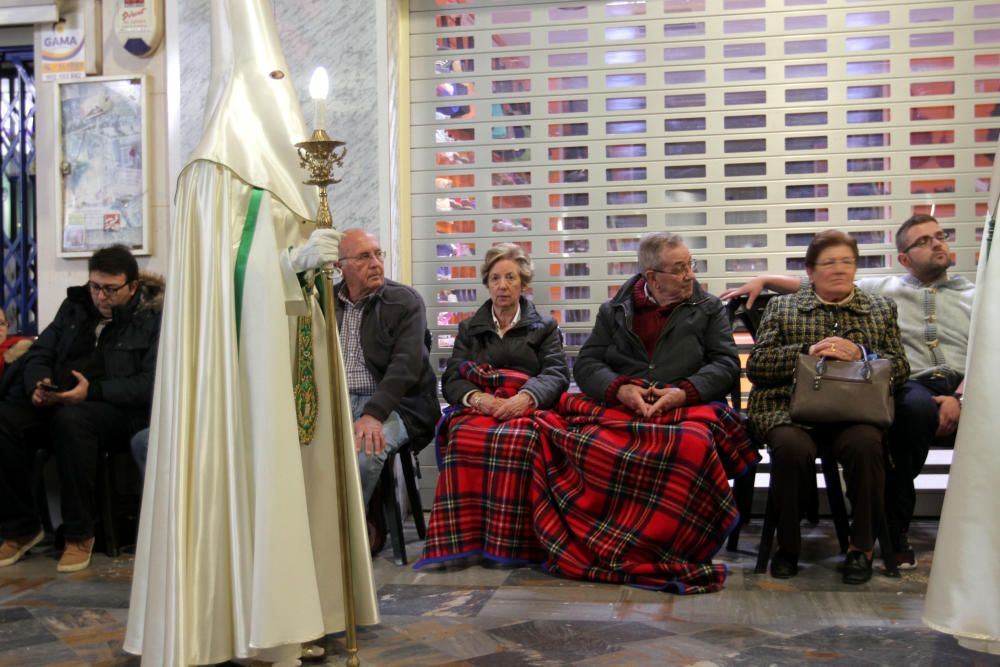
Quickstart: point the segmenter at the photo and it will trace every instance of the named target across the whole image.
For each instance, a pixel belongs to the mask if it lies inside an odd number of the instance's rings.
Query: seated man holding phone
[[[96,251],[88,261],[89,279],[85,285],[70,288],[52,323],[42,332],[25,357],[18,382],[10,384],[0,404],[0,567],[13,565],[44,538],[30,489],[31,469],[35,448],[47,441],[58,463],[61,505],[66,545],[57,567],[58,572],[80,571],[89,565],[94,542],[95,486],[100,451],[111,449],[128,451],[130,437],[149,424],[162,306],[163,280],[145,275],[140,278],[138,264],[128,248],[118,245]]]

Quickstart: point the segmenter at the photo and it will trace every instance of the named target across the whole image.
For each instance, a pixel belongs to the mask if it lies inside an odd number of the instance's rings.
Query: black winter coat
[[[87,286],[70,287],[52,323],[43,330],[24,358],[23,385],[26,395],[30,396],[39,380],[49,378],[61,385],[70,386],[76,383],[70,371],[74,369],[89,377],[88,401],[103,401],[144,416],[147,422],[152,399],[163,301],[163,281],[161,277],[142,274],[137,291],[128,302],[113,309],[111,322],[104,328],[89,360],[83,366],[78,353],[92,343],[93,329],[101,317],[93,303]],[[92,377],[88,376],[88,368],[97,373]]]
[[[707,293],[696,283],[691,297],[676,307],[659,337],[651,359],[642,342],[632,329],[634,309],[632,290],[641,276],[636,275],[620,288],[616,296],[600,307],[593,332],[581,348],[573,370],[576,381],[581,390],[596,400],[604,400],[608,387],[620,376],[670,384],[688,380],[698,392],[703,402],[722,400],[740,375],[740,363],[727,315],[720,299]]]
[[[536,399],[538,408],[545,409],[553,407],[570,383],[570,372],[563,350],[561,336],[556,322],[550,318],[540,316],[531,302],[520,297],[521,319],[501,338],[495,329],[492,316],[492,300],[487,300],[470,319],[461,322],[451,357],[442,378],[442,392],[446,400],[453,405],[461,405],[464,395],[479,388],[459,375],[458,368],[462,362],[490,363],[493,367],[520,371],[532,376],[522,387]]]

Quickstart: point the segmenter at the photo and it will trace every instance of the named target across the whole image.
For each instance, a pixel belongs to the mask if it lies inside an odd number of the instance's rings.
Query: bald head
[[[340,260],[337,264],[343,274],[348,297],[353,303],[384,285],[384,266],[382,252],[377,237],[361,228],[351,228],[344,231],[340,244]]]

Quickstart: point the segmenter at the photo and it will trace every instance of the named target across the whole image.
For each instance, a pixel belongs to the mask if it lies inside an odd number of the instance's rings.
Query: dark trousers
[[[916,500],[914,480],[919,474],[926,460],[930,446],[936,439],[939,408],[933,397],[952,393],[946,383],[929,379],[907,381],[897,392],[895,398],[895,419],[888,435],[889,465],[886,471],[886,494],[885,503],[886,517],[894,540],[907,531],[914,512]],[[941,440],[954,446],[954,434]],[[897,549],[902,547],[898,542],[894,545]]]
[[[58,465],[61,504],[65,538],[74,542],[94,537],[95,489],[100,452],[107,450],[127,450],[134,420],[126,411],[107,403],[89,401],[71,405],[61,405],[49,408],[37,408],[27,403],[0,403],[0,536],[6,539],[28,536],[40,528],[37,510],[32,501],[31,474],[35,451],[46,444],[51,447]]]
[[[816,458],[819,447],[828,448],[843,467],[849,501],[852,509],[851,545],[864,551],[870,551],[874,547],[875,532],[883,515],[884,490],[883,433],[879,428],[865,424],[833,424],[809,430],[790,425],[784,425],[773,428],[767,433],[767,442],[770,449],[773,505],[777,512],[776,529],[779,548],[791,554],[798,554],[800,549],[800,525],[803,501],[807,494],[815,492]]]

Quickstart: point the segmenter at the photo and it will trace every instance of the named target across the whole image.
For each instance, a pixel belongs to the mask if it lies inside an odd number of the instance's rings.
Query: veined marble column
[[[326,118],[330,136],[347,141],[348,151],[342,182],[330,188],[332,214],[338,228],[362,226],[379,235],[395,261],[400,256],[394,227],[398,220],[395,139],[398,133],[398,100],[390,80],[397,70],[394,58],[399,46],[394,43],[396,17],[395,0],[385,0],[384,12],[375,2],[343,0],[272,0],[276,22],[294,86],[298,92],[306,120],[312,117],[307,85],[314,67],[324,65],[332,77]],[[176,117],[171,121],[171,149],[178,152],[171,160],[172,169],[182,168],[194,148],[202,131],[206,91],[210,74],[209,0],[177,0],[174,18],[168,16],[168,48],[174,51],[168,65],[179,72],[179,103],[169,105]]]

